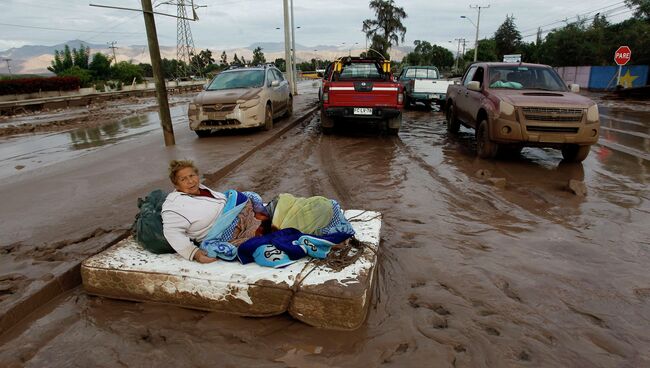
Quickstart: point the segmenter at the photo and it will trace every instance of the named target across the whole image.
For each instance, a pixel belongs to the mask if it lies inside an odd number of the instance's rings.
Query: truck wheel
[[[273,116],[272,109],[270,103],[266,105],[265,113],[265,117],[264,130],[269,131],[273,129]]]
[[[402,121],[402,114],[399,114],[399,115],[393,118],[386,120],[386,125],[387,131],[389,135],[397,135],[400,129]]]
[[[211,130],[196,130],[195,132],[199,138],[202,138],[207,137],[211,135]]]
[[[321,109],[320,115],[321,125],[321,129],[323,133],[323,134],[328,135],[332,134],[334,126],[334,122],[333,118],[327,116],[324,112],[322,108]]]
[[[479,157],[484,158],[494,158],[498,151],[498,144],[492,141],[489,137],[488,124],[487,120],[482,120],[477,129],[476,132],[477,152]]]
[[[447,129],[449,133],[453,134],[457,134],[460,128],[460,123],[457,118],[456,114],[456,110],[455,106],[452,104],[448,107],[447,114]]]
[[[588,145],[583,146],[575,145],[566,145],[562,147],[562,154],[565,161],[572,162],[581,162],[586,159],[590,151],[590,146]]]

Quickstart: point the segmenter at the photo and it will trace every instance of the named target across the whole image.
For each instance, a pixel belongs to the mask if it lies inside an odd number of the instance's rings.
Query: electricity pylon
[[[187,68],[179,67],[179,76],[187,77],[188,75],[197,74],[196,68],[192,65],[191,60],[195,53],[195,48],[190,26],[187,16],[186,9],[185,0],[177,0],[177,60],[185,62]],[[196,19],[195,9],[192,1],[191,3],[193,16]]]

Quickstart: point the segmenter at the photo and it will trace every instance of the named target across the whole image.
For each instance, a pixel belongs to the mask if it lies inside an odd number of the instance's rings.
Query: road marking
[[[619,152],[628,154],[645,160],[650,161],[650,154],[645,153],[636,149],[631,148],[617,143],[612,142],[602,139],[600,139],[597,144],[611,149]]]
[[[646,139],[650,139],[650,135],[638,132],[628,131],[613,128],[602,126],[601,125],[601,130],[605,130],[614,132],[624,134],[635,136],[637,137]]]

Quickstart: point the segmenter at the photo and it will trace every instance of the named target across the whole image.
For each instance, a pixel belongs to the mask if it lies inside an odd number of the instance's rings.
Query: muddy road
[[[447,135],[442,113],[421,109],[407,110],[399,137],[386,136],[370,124],[339,128],[332,136],[322,136],[317,116],[298,125],[270,144],[260,149],[225,176],[207,175],[207,184],[216,189],[238,188],[256,191],[267,199],[283,191],[302,196],[321,195],[338,199],[343,207],[381,211],[384,216],[377,283],[367,321],[357,332],[320,331],[284,316],[256,319],[143,303],[124,302],[86,295],[80,286],[45,305],[0,338],[0,366],[189,366],[332,367],[384,366],[498,367],[502,366],[639,367],[650,366],[650,226],[650,104],[609,101],[596,94],[601,107],[603,135],[584,164],[563,164],[558,150],[525,149],[520,156],[508,160],[490,161],[476,159],[473,132],[464,128],[456,138]],[[176,151],[155,157],[158,162],[147,167],[141,150],[104,151],[103,160],[90,153],[76,159],[110,167],[104,178],[111,186],[134,192],[144,184],[165,187],[164,166]],[[187,136],[178,140],[176,149],[206,165],[220,155],[215,151],[239,148],[249,135],[198,139]],[[12,244],[28,237],[33,245],[46,240],[34,227],[48,220],[35,213],[36,223],[7,219],[3,209],[3,235],[9,231]],[[61,237],[83,234],[75,224],[57,222],[63,229],[43,225]],[[129,181],[138,170],[149,176],[160,170],[160,180],[134,184]],[[579,197],[566,188],[570,179],[584,182],[588,195]],[[37,263],[28,251],[19,259],[25,269]],[[130,217],[118,222],[119,212],[110,212],[111,224],[128,224]],[[103,209],[92,207],[89,213],[103,220]],[[11,176],[3,179],[5,189],[18,180]],[[111,162],[130,158],[129,166],[106,163]],[[61,179],[61,186],[85,185]],[[146,141],[150,135],[132,139]],[[56,195],[67,196],[63,188]]]

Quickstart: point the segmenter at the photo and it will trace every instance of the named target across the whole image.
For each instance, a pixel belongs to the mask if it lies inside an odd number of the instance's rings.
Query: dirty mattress
[[[278,269],[263,267],[253,263],[245,265],[235,262],[218,261],[210,264],[202,264],[187,261],[176,254],[165,254],[157,255],[144,250],[133,238],[128,238],[83,262],[81,268],[84,289],[90,294],[126,300],[155,302],[202,310],[226,312],[246,316],[262,317],[275,315],[287,312],[295,318],[313,326],[331,329],[351,330],[359,327],[365,320],[374,283],[381,224],[381,214],[373,211],[349,210],[344,213],[355,230],[357,242],[349,242],[338,249],[333,249],[326,260],[304,258],[284,268]]]

